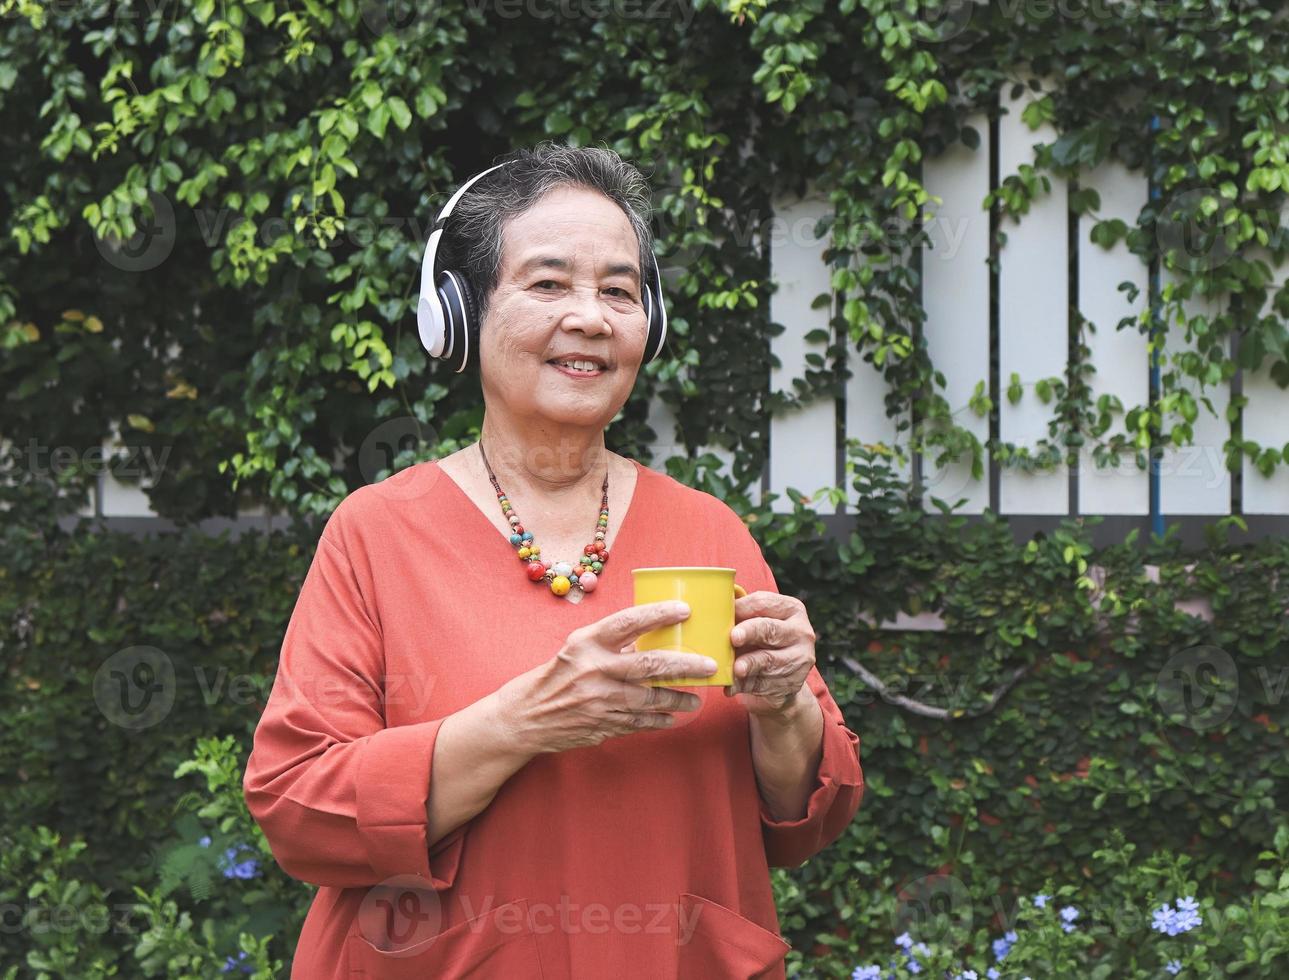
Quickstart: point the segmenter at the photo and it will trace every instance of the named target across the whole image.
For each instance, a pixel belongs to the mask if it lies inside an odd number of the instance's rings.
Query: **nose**
[[[612,330],[604,314],[604,310],[595,286],[578,286],[570,290],[567,305],[561,320],[561,325],[570,329],[577,329],[589,335],[611,334]]]

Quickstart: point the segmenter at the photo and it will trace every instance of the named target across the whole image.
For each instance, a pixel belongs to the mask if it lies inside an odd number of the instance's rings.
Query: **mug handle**
[[[747,591],[736,583],[733,585],[734,593],[736,599],[744,597],[748,595]]]

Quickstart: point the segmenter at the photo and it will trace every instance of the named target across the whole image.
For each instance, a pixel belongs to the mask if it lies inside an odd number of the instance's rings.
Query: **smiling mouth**
[[[604,373],[605,369],[594,365],[588,370],[586,366],[589,362],[577,362],[582,366],[575,366],[571,363],[552,360],[547,362],[550,365],[567,374],[577,376],[592,377]]]

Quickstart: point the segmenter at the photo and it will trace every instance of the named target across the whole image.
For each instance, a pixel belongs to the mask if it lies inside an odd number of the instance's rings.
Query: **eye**
[[[549,289],[558,288],[558,284],[553,280],[547,279],[545,280],[541,280],[534,284],[537,289]]]
[[[621,298],[627,299],[629,300],[634,298],[632,293],[628,290],[621,287],[607,287],[606,291],[617,294]]]

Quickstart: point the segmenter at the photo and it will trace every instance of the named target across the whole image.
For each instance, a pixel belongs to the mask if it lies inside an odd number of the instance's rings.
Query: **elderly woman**
[[[864,792],[857,742],[815,667],[814,633],[802,602],[779,593],[772,573],[739,516],[718,499],[606,449],[604,431],[631,393],[647,349],[646,289],[656,272],[647,220],[648,188],[639,172],[610,151],[545,145],[516,155],[461,199],[446,228],[477,301],[478,366],[486,409],[479,443],[350,493],[328,520],[285,634],[274,689],[257,729],[244,780],[246,801],[286,873],[319,886],[298,943],[292,976],[299,978],[712,978],[783,977],[787,944],[780,938],[768,868],[797,866],[841,835]],[[646,684],[713,673],[714,662],[694,653],[635,650],[637,637],[689,615],[684,602],[633,606],[632,567],[723,566],[736,569],[735,682],[727,688]]]

